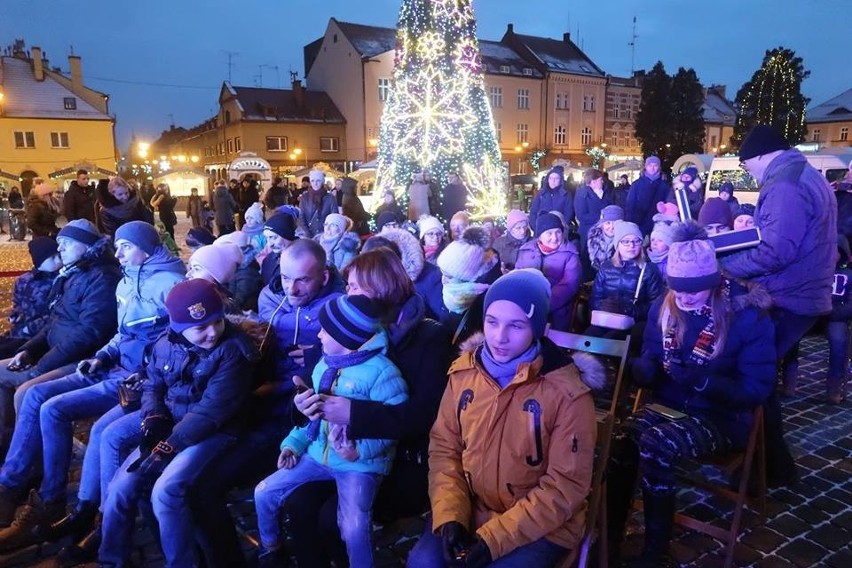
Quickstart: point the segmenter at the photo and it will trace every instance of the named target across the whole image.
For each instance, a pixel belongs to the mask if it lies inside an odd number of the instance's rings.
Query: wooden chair
[[[764,439],[764,417],[763,406],[755,408],[753,415],[753,422],[749,432],[746,447],[742,450],[695,460],[700,466],[711,466],[721,469],[727,480],[738,470],[741,472],[738,486],[735,491],[724,485],[708,481],[706,477],[693,474],[679,473],[678,478],[680,482],[729,501],[733,502],[733,511],[730,523],[722,527],[694,518],[680,512],[675,513],[675,523],[689,529],[706,534],[722,542],[725,547],[724,568],[732,568],[735,548],[742,522],[743,513],[746,505],[758,513],[761,525],[766,521],[766,455]],[[754,474],[756,494],[753,498],[749,494],[749,485]],[[642,391],[636,397],[635,411],[641,406]],[[637,499],[634,503],[634,507],[642,507],[642,501]]]
[[[564,568],[576,565],[580,568],[584,568],[588,565],[591,547],[596,537],[600,540],[599,568],[607,568],[606,548],[606,480],[605,473],[609,457],[611,442],[622,390],[624,373],[629,350],[630,338],[619,340],[588,336],[548,329],[545,334],[558,346],[570,351],[580,351],[603,357],[617,359],[618,363],[616,369],[611,402],[604,408],[596,408],[597,434],[596,454],[591,489],[588,501],[586,528],[579,547],[571,552],[561,565]]]

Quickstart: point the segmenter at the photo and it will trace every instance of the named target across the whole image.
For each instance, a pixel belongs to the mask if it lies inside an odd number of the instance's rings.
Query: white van
[[[739,166],[741,160],[736,156],[726,156],[713,158],[705,183],[705,199],[718,196],[718,189],[726,180],[734,185],[734,195],[740,203],[756,204],[759,193],[757,184],[750,174]],[[852,157],[852,148],[844,148],[832,149],[828,148],[817,153],[803,152],[809,163],[821,172],[830,183],[845,176]]]

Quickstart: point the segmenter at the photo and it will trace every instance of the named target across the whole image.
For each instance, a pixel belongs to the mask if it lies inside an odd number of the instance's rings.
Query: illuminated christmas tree
[[[399,16],[392,88],[382,116],[376,190],[377,200],[386,189],[392,189],[402,203],[407,202],[407,189],[416,173],[427,170],[441,187],[445,186],[448,173],[458,172],[468,188],[468,209],[476,216],[505,214],[505,174],[484,84],[481,58],[476,33],[476,23],[470,0],[403,0]]]
[[[760,124],[770,125],[783,134],[789,143],[794,145],[803,141],[806,133],[805,112],[809,100],[801,92],[802,81],[809,76],[810,72],[804,69],[802,58],[795,55],[794,51],[780,47],[775,49],[766,51],[762,65],[737,93],[736,106],[738,113],[731,143],[737,149],[753,126]]]

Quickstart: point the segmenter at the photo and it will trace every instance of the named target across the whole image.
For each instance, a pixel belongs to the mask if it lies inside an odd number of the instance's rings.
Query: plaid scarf
[[[327,368],[323,373],[318,386],[318,394],[324,395],[328,395],[332,394],[331,390],[333,385],[344,368],[356,366],[361,364],[370,359],[381,352],[381,349],[371,349],[373,350],[356,351],[347,354],[339,355],[324,355],[324,360],[327,364]],[[307,438],[311,441],[316,441],[319,434],[320,424],[321,420],[314,420],[307,425],[306,430]]]
[[[714,352],[715,346],[715,323],[710,306],[706,304],[700,308],[689,313],[706,319],[706,323],[699,334],[692,352],[689,357],[690,362],[700,367],[707,365]],[[676,320],[672,319],[670,327],[665,331],[663,339],[663,365],[666,371],[669,371],[673,361],[680,348],[677,336],[678,330]]]

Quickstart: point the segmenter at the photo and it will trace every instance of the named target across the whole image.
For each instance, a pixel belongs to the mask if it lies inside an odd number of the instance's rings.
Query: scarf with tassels
[[[361,350],[346,354],[340,355],[324,355],[324,360],[328,368],[324,371],[319,383],[318,394],[326,395],[330,395],[332,387],[342,369],[359,365],[370,359],[381,352],[382,348],[369,350]],[[320,424],[321,420],[316,420],[309,423],[306,429],[307,438],[311,441],[317,440],[319,434]]]
[[[700,308],[688,313],[706,319],[705,325],[699,334],[692,352],[689,357],[689,361],[700,367],[706,366],[713,355],[715,347],[715,323],[710,305],[706,304]],[[677,337],[678,330],[676,321],[672,317],[670,325],[663,335],[663,365],[667,372],[672,365],[672,361],[678,353],[680,346]]]

